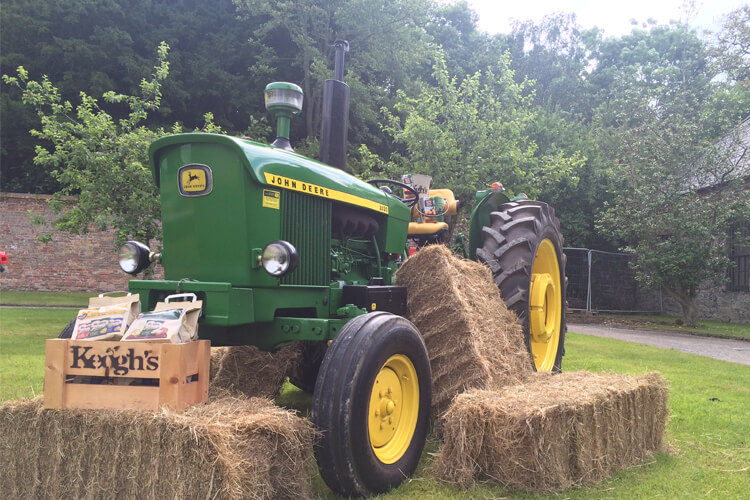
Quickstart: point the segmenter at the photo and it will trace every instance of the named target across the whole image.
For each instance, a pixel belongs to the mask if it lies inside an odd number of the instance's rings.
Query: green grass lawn
[[[750,325],[723,323],[708,321],[700,321],[698,327],[690,327],[680,324],[680,318],[663,315],[634,315],[600,313],[594,317],[586,316],[579,313],[568,315],[568,322],[597,323],[604,323],[616,326],[676,331],[705,336],[712,336],[735,339],[750,340]]]
[[[506,498],[623,498],[746,498],[750,485],[750,367],[638,344],[568,333],[564,370],[612,371],[633,374],[642,374],[652,371],[660,371],[669,384],[671,416],[667,425],[666,443],[672,451],[659,454],[649,462],[617,473],[613,478],[597,485],[566,491],[556,495],[532,495],[491,483],[483,483],[467,490],[459,490],[431,478],[429,468],[440,443],[430,438],[418,472],[398,489],[381,498],[421,500],[451,498],[465,499]],[[0,313],[0,398],[4,400],[31,396],[42,392],[44,339],[54,337],[74,315],[68,310],[4,309]],[[278,402],[292,405],[304,413],[309,409],[310,397],[288,384]],[[314,480],[315,493],[322,498],[336,498],[317,476]]]
[[[398,489],[382,498],[411,499],[543,498],[576,499],[603,498],[694,498],[707,496],[714,498],[746,498],[750,489],[750,367],[664,349],[620,341],[569,333],[566,343],[566,354],[563,364],[565,370],[611,371],[636,375],[658,370],[665,378],[670,389],[669,405],[671,414],[667,425],[666,442],[672,452],[659,454],[650,462],[618,472],[611,480],[592,486],[570,490],[554,495],[532,495],[490,483],[483,483],[463,492],[430,478],[428,471],[438,444],[433,441],[428,447],[416,476]],[[323,498],[337,498],[327,491],[321,480],[316,484],[316,493]]]
[[[0,399],[4,400],[30,397],[42,394],[44,369],[44,344],[46,338],[56,338],[64,327],[75,317],[76,311],[72,309],[50,309],[14,308],[12,309],[0,309]]]
[[[94,293],[82,292],[67,293],[47,292],[10,291],[0,291],[0,305],[44,306],[73,306],[82,308],[88,306],[88,298],[97,294]]]

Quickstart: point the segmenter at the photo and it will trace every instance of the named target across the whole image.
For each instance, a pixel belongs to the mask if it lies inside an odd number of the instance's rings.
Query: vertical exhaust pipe
[[[322,117],[320,143],[320,161],[341,169],[345,168],[346,158],[349,103],[350,88],[343,82],[345,53],[349,51],[349,43],[344,40],[337,40],[334,44],[336,52],[334,70],[334,79],[329,79],[325,81],[323,90]]]

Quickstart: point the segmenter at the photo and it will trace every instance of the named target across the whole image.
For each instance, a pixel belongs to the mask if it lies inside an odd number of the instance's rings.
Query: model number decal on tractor
[[[309,183],[281,176],[266,172],[264,172],[265,179],[268,184],[282,188],[296,191],[311,195],[343,202],[375,210],[385,214],[389,213],[388,206],[383,204],[350,194]]]
[[[271,190],[263,189],[263,195],[262,206],[278,210],[280,209],[280,192]]]

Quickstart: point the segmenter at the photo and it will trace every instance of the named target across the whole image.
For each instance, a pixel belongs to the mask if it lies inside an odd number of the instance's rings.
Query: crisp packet
[[[196,300],[195,294],[178,294],[169,296],[162,302],[158,302],[153,312],[140,313],[130,326],[121,341],[137,341],[171,343],[183,343],[197,340],[197,324],[203,302]],[[171,301],[177,298],[185,298],[185,297],[194,299],[190,301]]]
[[[73,340],[106,340],[115,341],[120,339],[130,324],[140,312],[139,294],[132,295],[126,292],[109,292],[113,293],[127,293],[127,295],[114,297],[101,294],[97,297],[90,297],[88,308],[79,311],[71,338]]]

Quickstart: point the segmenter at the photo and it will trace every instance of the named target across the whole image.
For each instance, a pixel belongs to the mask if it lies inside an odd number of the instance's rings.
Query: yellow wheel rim
[[[407,450],[414,436],[419,412],[419,384],[416,370],[408,357],[400,354],[390,357],[381,368],[373,384],[368,411],[368,426],[371,446],[376,456],[382,463],[391,464],[399,460]]]
[[[554,245],[549,239],[544,239],[540,244],[534,257],[529,298],[529,317],[530,345],[531,351],[537,371],[551,371],[554,366],[559,344],[562,309],[560,271],[557,255]]]

